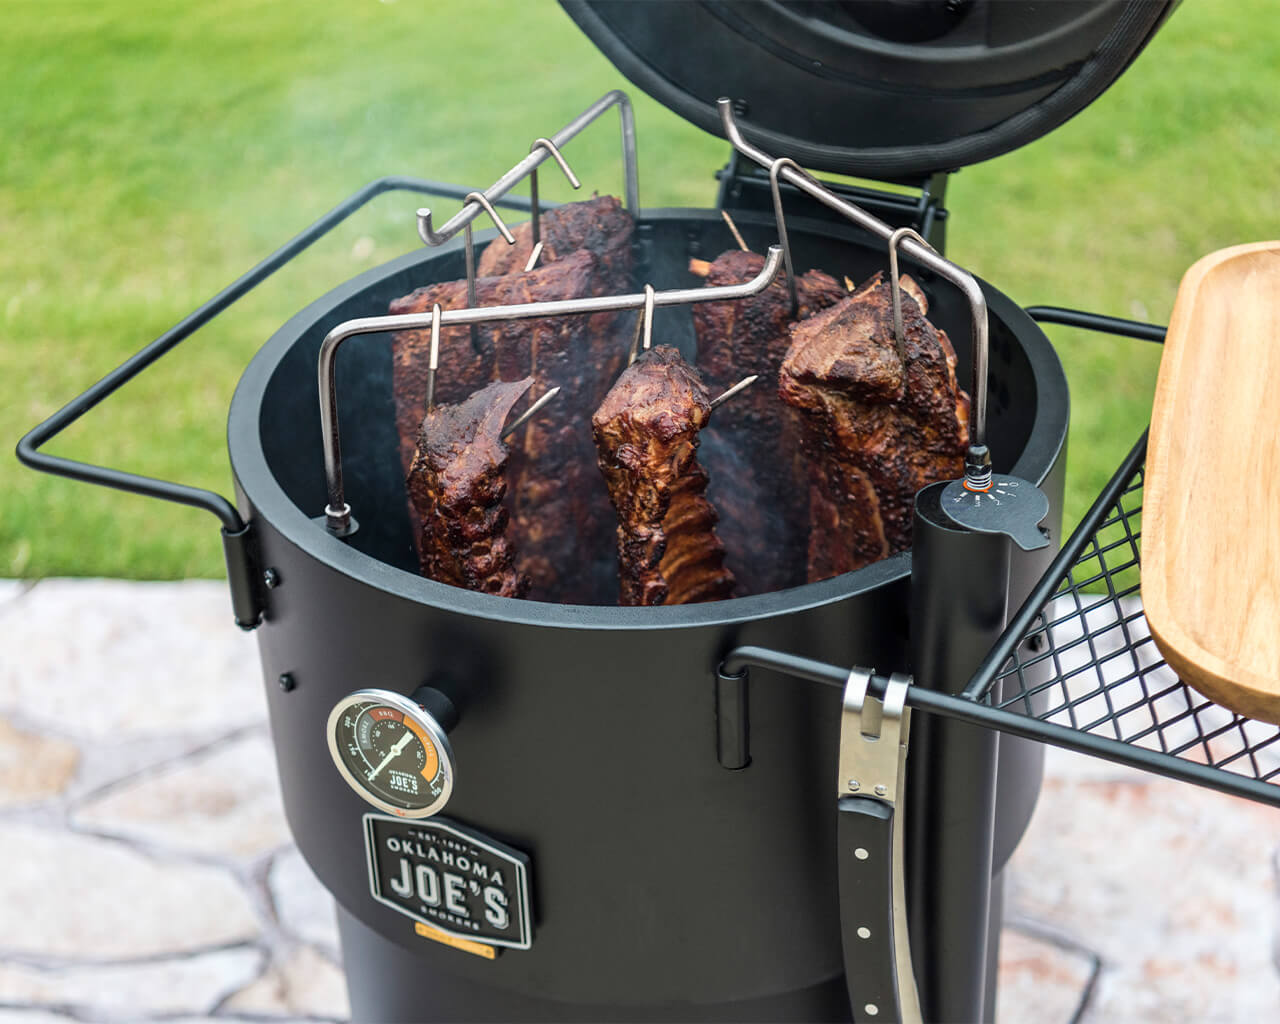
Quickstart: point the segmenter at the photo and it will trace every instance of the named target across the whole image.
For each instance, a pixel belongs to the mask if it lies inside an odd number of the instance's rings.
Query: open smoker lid
[[[1179,0],[758,0],[731,2],[720,0],[560,0],[567,13],[629,80],[686,119],[715,134],[722,134],[714,102],[722,95],[736,100],[746,136],[762,148],[817,170],[871,177],[913,178],[982,161],[1019,147],[1056,128],[1098,97],[1136,57]]]

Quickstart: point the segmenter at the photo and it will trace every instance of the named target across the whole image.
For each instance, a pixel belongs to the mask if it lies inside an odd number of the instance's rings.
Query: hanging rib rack
[[[651,298],[643,292],[617,296],[603,296],[489,307],[447,310],[434,316],[432,312],[351,319],[332,328],[322,343],[318,361],[318,379],[328,503],[324,512],[325,526],[337,537],[349,536],[357,528],[345,499],[341,459],[340,431],[337,411],[336,356],[344,341],[358,335],[431,328],[434,322],[441,327],[574,314],[642,310],[649,300],[656,307],[739,299],[758,294],[772,283],[783,263],[780,246],[770,246],[763,268],[757,276],[744,284],[653,292]]]

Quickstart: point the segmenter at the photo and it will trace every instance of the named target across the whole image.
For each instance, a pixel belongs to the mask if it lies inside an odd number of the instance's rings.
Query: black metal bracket
[[[823,186],[895,227],[912,227],[939,253],[945,253],[945,230],[948,213],[944,205],[948,178],[948,172],[938,172],[927,178],[885,182],[906,186],[914,191],[907,193],[899,193],[823,180]],[[727,164],[715,174],[719,183],[716,208],[730,211],[741,210],[773,215],[771,185],[768,173],[733,149]],[[831,214],[825,207],[786,182],[780,184],[788,215],[828,220]]]
[[[404,176],[384,176],[365,185],[175,325],[30,431],[17,443],[16,454],[21,462],[35,470],[96,485],[203,509],[220,520],[235,621],[243,629],[254,629],[261,621],[264,609],[251,531],[231,501],[216,492],[51,455],[40,448],[76,421],[376,197],[389,192],[402,191],[461,199],[473,190],[469,187]],[[531,209],[528,198],[505,195],[496,205],[527,212]],[[542,203],[546,209],[560,204]]]
[[[913,685],[907,692],[906,706],[986,728],[1074,751],[1280,808],[1280,782],[1250,778],[1173,755],[1147,750],[1116,739],[988,705],[970,697],[948,695]],[[749,679],[749,668],[755,667],[841,689],[848,675],[848,669],[784,652],[744,645],[729,652],[721,663],[720,672]],[[873,675],[867,693],[883,699],[888,679]]]
[[[748,676],[745,668],[736,674],[727,673],[723,664],[717,668],[715,696],[716,745],[717,761],[726,770],[740,770],[749,766],[751,760],[749,742],[749,709]]]
[[[252,630],[260,624],[266,610],[260,585],[263,581],[251,525],[245,525],[240,531],[230,531],[224,526],[221,531],[224,550],[224,557],[235,622],[241,629]]]

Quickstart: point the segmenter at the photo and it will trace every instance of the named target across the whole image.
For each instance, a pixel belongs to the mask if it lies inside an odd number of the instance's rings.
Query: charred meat
[[[407,474],[412,463],[426,408],[426,394],[430,340],[429,329],[396,332],[392,338],[393,390],[401,465]],[[439,365],[446,371],[438,375],[436,400],[443,403],[458,403],[493,380],[493,349],[491,337],[484,333],[478,334],[479,346],[473,348],[467,327],[446,327],[440,331]],[[429,313],[436,303],[444,310],[465,308],[467,304],[466,284],[462,281],[449,281],[421,288],[390,303],[389,312],[394,315]],[[494,289],[477,281],[477,296],[490,297]]]
[[[565,318],[539,318],[477,325],[476,345],[472,346],[470,328],[461,325],[441,329],[436,400],[455,404],[496,379],[518,379],[530,373],[531,354],[537,337],[544,332],[560,333]],[[480,277],[476,281],[477,305],[484,306],[558,300],[590,294],[595,276],[594,259],[588,254],[579,254],[529,273],[504,277]],[[393,337],[393,388],[402,463],[407,471],[412,459],[425,409],[430,330],[398,331]],[[467,308],[466,281],[447,281],[421,288],[390,303],[391,314],[427,313],[438,302],[444,310]]]
[[[782,403],[778,395],[778,374],[790,343],[789,326],[846,298],[848,290],[828,274],[812,269],[796,279],[799,308],[793,312],[785,281],[779,279],[758,295],[738,301],[696,304],[693,308],[698,369],[716,394],[750,373],[762,375],[757,384],[718,411],[715,424],[706,437],[702,457],[711,474],[709,496],[723,515],[718,530],[729,552],[728,561],[743,593],[767,592],[803,583],[805,546],[808,533],[807,480],[795,457],[798,427],[794,411]],[[733,250],[723,253],[705,269],[707,286],[740,284],[758,275],[765,259],[756,253]]]
[[[420,517],[419,551],[423,575],[445,584],[506,597],[524,597],[529,590],[529,579],[517,570],[512,546],[506,534],[510,515],[504,504],[509,451],[500,434],[513,406],[533,385],[532,377],[515,382],[490,384],[458,404],[436,404],[424,417],[407,481],[408,494]]]
[[[568,259],[580,259],[583,252],[594,256],[589,283],[579,296],[617,295],[631,289],[633,219],[615,196],[596,196],[589,200],[569,203],[544,211],[539,222],[543,250],[535,270]],[[591,315],[588,321],[588,350],[574,354],[587,360],[576,373],[582,378],[580,390],[587,408],[596,408],[621,368],[627,341],[625,326],[631,322],[625,314],[609,313]],[[517,242],[511,246],[498,237],[482,252],[478,265],[479,276],[507,276],[523,274],[533,248],[531,223],[525,222],[512,230]],[[584,374],[591,367],[595,373]]]
[[[708,478],[696,459],[700,432],[711,412],[709,393],[696,372],[672,347],[660,346],[648,351],[621,375],[591,420],[600,466],[617,513],[617,547],[621,605],[680,604],[723,599],[733,595],[734,577],[724,564],[724,547],[714,531],[718,516],[705,495]]]
[[[623,292],[630,286],[632,219],[616,198],[607,196],[554,208],[541,215],[544,250],[538,266],[527,274],[524,269],[532,250],[530,224],[520,224],[513,232],[517,240],[513,247],[499,237],[482,252],[478,263],[476,289],[478,306],[544,301]],[[449,368],[438,376],[438,396],[444,402],[457,402],[494,379],[512,379],[530,372],[531,335],[541,320],[478,325],[473,349],[468,328],[452,327],[441,331],[440,366]],[[395,397],[402,463],[407,471],[424,411],[429,330],[397,332],[393,340]],[[423,287],[390,303],[391,314],[429,312],[436,302],[445,310],[467,308],[466,281],[449,281]],[[612,380],[620,368],[623,348],[610,337],[614,313],[592,323],[596,336],[589,354],[601,380]],[[608,388],[596,382],[597,391],[587,408],[595,408]]]
[[[473,348],[468,328],[442,330],[437,394],[442,401],[458,401],[489,381],[534,376],[534,398],[559,385],[563,396],[525,430],[513,450],[510,474],[513,515],[511,532],[519,547],[520,569],[531,578],[530,598],[590,604],[610,599],[613,557],[608,537],[610,517],[607,494],[591,465],[595,452],[580,410],[597,408],[625,358],[628,320],[610,312],[585,317],[538,318],[477,326]],[[630,288],[632,219],[616,198],[606,196],[547,210],[540,219],[544,253],[533,271],[523,271],[532,250],[530,224],[517,226],[515,247],[498,238],[480,254],[476,303],[481,306],[539,302],[623,292]],[[398,333],[394,342],[394,389],[402,463],[407,470],[424,409],[429,330]],[[466,307],[465,281],[431,285],[391,304],[392,313],[429,311],[436,301],[445,309]]]
[[[929,483],[961,476],[968,439],[969,399],[956,382],[954,351],[945,333],[932,326],[912,296],[916,286],[903,288],[905,359],[899,352],[893,329],[890,285],[878,274],[843,301],[792,328],[792,344],[781,369],[780,392],[784,400],[805,414],[804,448],[811,464],[810,491],[819,496],[825,513],[811,520],[809,579],[824,578],[836,564],[854,568],[871,560],[869,550],[831,553],[851,535],[874,536],[874,520],[879,519],[889,553],[907,549],[910,543],[914,493]],[[855,474],[869,482],[877,501],[873,509],[863,487],[850,485]]]
[[[533,318],[478,326],[476,348],[465,326],[441,330],[437,400],[456,403],[490,381],[534,377],[534,398],[559,385],[562,397],[531,423],[513,446],[510,472],[513,518],[511,533],[519,549],[519,567],[532,581],[529,597],[589,603],[603,598],[609,587],[608,498],[592,465],[595,453],[580,410],[595,408],[603,394],[602,373],[619,369],[626,349],[593,331],[593,317],[577,316]],[[524,304],[599,294],[600,279],[594,255],[584,249],[526,273],[477,279],[477,298],[479,305]],[[430,339],[429,330],[401,331],[393,339],[393,386],[403,466],[408,470],[425,408],[425,387]],[[448,282],[426,287],[392,303],[392,313],[429,311],[434,301],[446,308],[466,307],[465,282]],[[567,523],[579,524],[577,532],[564,528]]]
[[[810,462],[806,472],[810,526],[805,555],[805,565],[808,580],[814,582],[850,572],[884,558],[890,553],[876,492],[866,473],[848,461],[829,458]]]
[[[615,196],[596,196],[589,200],[564,204],[544,211],[540,218],[540,232],[543,249],[539,265],[551,263],[583,249],[595,256],[608,293],[622,293],[631,286],[633,219]],[[479,276],[496,276],[523,272],[533,249],[531,224],[526,222],[514,228],[515,246],[497,238],[481,255],[478,265]]]

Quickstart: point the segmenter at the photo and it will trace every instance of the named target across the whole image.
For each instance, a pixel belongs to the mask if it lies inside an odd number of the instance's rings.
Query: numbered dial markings
[[[953,481],[942,491],[941,504],[943,511],[956,523],[978,532],[1006,534],[1023,549],[1029,551],[1047,546],[1050,542],[1048,536],[1039,529],[1039,524],[1048,514],[1050,506],[1047,497],[1036,487],[1027,481],[1003,474],[993,474],[991,487],[985,491],[973,491],[966,487],[964,481]]]
[[[351,694],[335,707],[329,718],[329,748],[341,776],[370,804],[404,817],[424,817],[440,811],[451,793],[453,778],[452,755],[442,729],[428,713],[403,696],[388,691],[366,690]]]

